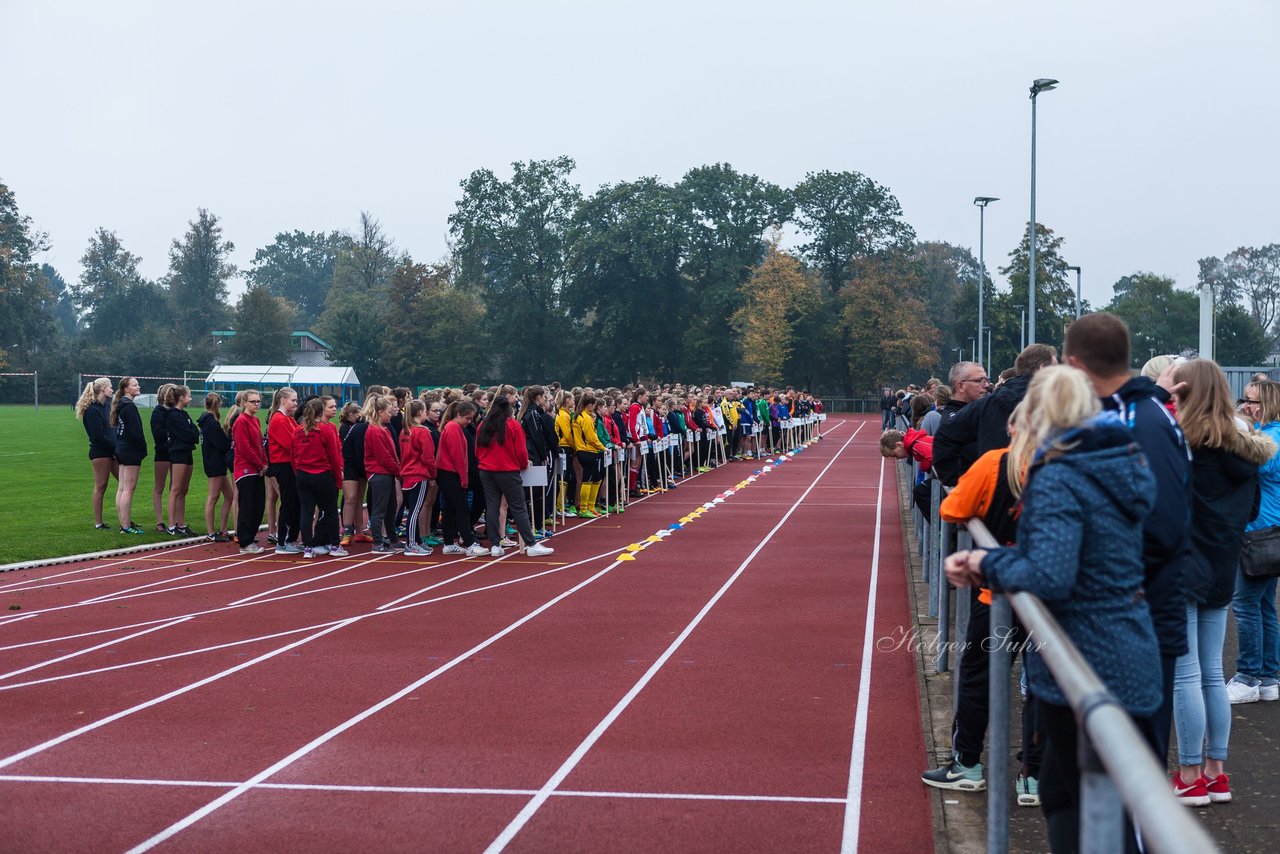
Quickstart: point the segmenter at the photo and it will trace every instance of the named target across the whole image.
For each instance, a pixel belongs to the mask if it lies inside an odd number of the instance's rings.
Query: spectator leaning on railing
[[[1043,599],[1073,643],[1124,708],[1137,718],[1153,713],[1161,703],[1160,654],[1145,600],[1139,595],[1143,577],[1141,525],[1154,504],[1155,482],[1125,423],[1114,414],[1102,412],[1085,375],[1072,368],[1057,365],[1038,372],[1028,388],[1025,425],[1029,442],[1038,449],[1027,474],[1017,544],[1008,548],[956,552],[946,560],[946,576],[957,586],[989,586],[998,591],[1028,591]],[[1053,851],[1078,851],[1080,782],[1076,719],[1043,660],[1034,652],[1026,658],[1029,684],[1040,705],[1041,728],[1047,737],[1039,789]]]
[[[1144,573],[1143,591],[1161,649],[1162,703],[1147,725],[1146,734],[1159,762],[1167,762],[1172,714],[1173,669],[1176,659],[1187,651],[1185,573],[1192,558],[1189,540],[1190,510],[1190,453],[1171,413],[1166,407],[1170,394],[1147,377],[1129,377],[1129,330],[1120,317],[1101,311],[1083,316],[1069,326],[1063,343],[1067,363],[1085,372],[1106,409],[1117,413],[1146,457],[1156,482],[1155,509],[1145,518],[1142,530]]]

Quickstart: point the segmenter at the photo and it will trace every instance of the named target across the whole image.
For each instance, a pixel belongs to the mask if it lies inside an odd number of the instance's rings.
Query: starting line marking
[[[281,783],[256,783],[250,788],[292,791],[327,791],[380,794],[479,795],[515,796],[526,797],[536,795],[538,790],[471,787],[435,787]],[[844,798],[734,794],[683,793],[560,790],[552,793],[554,797],[581,798],[636,799],[789,803],[844,804]],[[125,785],[230,789],[245,785],[241,782],[45,776],[23,775],[0,775],[0,782],[19,782],[88,785]]]

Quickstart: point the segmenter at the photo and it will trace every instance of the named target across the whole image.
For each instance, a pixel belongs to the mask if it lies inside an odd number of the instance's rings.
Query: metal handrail
[[[1117,851],[1124,825],[1121,804],[1127,808],[1139,830],[1145,847],[1162,854],[1202,854],[1220,850],[1205,829],[1174,796],[1164,770],[1130,717],[1093,670],[1041,600],[1026,591],[1003,594],[993,592],[991,629],[1001,625],[996,608],[1004,599],[1021,621],[1028,635],[1036,637],[1038,651],[1074,713],[1081,733],[1081,851]],[[992,797],[988,798],[988,851],[1007,851],[1008,798],[993,795],[1007,790],[1008,692],[1009,662],[1008,649],[999,644],[1005,655],[991,655],[991,696],[1001,689],[1006,701],[999,721],[995,702],[990,707]],[[973,518],[965,524],[977,548],[988,549],[1001,547],[982,522]],[[1003,752],[997,753],[996,733],[1005,733]]]

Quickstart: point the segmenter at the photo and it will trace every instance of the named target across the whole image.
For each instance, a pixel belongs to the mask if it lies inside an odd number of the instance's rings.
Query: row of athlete
[[[625,500],[674,487],[680,479],[695,472],[705,472],[727,461],[760,458],[777,449],[790,449],[817,435],[818,414],[807,395],[790,399],[776,394],[767,399],[752,387],[744,394],[734,387],[715,394],[652,394],[641,386],[628,394],[612,388],[598,394],[587,388],[558,392],[555,399],[555,430],[561,458],[557,511],[561,515],[591,518],[602,513],[625,511]],[[599,495],[603,482],[606,495]]]

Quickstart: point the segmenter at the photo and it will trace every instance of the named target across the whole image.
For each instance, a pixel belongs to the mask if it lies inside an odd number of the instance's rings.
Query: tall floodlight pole
[[[986,197],[980,196],[974,198],[974,204],[980,208],[980,279],[978,287],[978,317],[979,339],[979,351],[976,361],[980,364],[984,363],[981,341],[981,331],[984,326],[984,302],[985,280],[984,249],[985,207],[990,203],[1000,199],[993,197]],[[988,347],[985,356],[988,363],[990,362],[990,348]]]
[[[976,345],[975,343],[977,339],[973,336],[969,336],[968,339],[970,341],[971,361],[976,361]]]
[[[1081,315],[1081,266],[1068,266],[1067,269],[1076,273],[1077,281],[1075,307],[1075,319],[1079,319]]]
[[[1029,343],[1035,343],[1036,339],[1036,202],[1036,112],[1037,96],[1042,92],[1054,89],[1059,81],[1047,78],[1041,78],[1034,81],[1030,89],[1030,97],[1032,105],[1031,168],[1029,263],[1029,282],[1028,313],[1030,317]]]
[[[1017,304],[1012,307],[1020,311],[1020,339],[1019,352],[1026,348],[1026,318],[1025,305]]]

